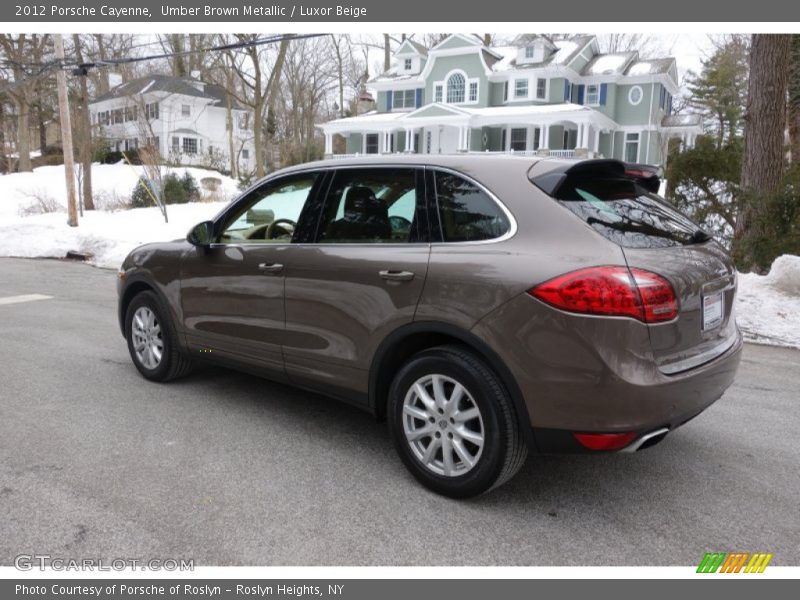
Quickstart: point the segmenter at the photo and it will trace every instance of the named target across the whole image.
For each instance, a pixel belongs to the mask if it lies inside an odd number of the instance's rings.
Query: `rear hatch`
[[[627,173],[623,162],[604,160],[583,162],[559,171],[551,171],[540,178],[533,176],[531,180],[597,232],[621,247],[629,268],[643,269],[661,275],[671,284],[678,302],[678,317],[670,321],[648,325],[655,359],[660,370],[669,375],[688,370],[710,361],[722,354],[735,344],[738,336],[732,312],[736,287],[736,272],[733,262],[722,247],[714,241],[696,224],[654,193],[634,175]]]

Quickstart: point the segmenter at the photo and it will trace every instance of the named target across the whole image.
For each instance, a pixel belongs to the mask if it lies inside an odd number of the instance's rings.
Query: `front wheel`
[[[185,374],[191,369],[191,361],[180,351],[173,326],[169,319],[167,310],[163,308],[157,296],[152,291],[144,291],[135,296],[126,310],[125,323],[125,331],[129,352],[136,367],[145,378],[155,381],[169,381]]]
[[[389,392],[388,420],[398,453],[407,467],[418,480],[437,493],[456,498],[470,497],[490,490],[509,480],[521,467],[527,455],[527,450],[512,402],[503,384],[494,372],[482,359],[461,346],[442,346],[418,353],[407,362],[396,375]]]

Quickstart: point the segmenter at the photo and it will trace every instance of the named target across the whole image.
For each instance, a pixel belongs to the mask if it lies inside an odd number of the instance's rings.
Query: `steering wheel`
[[[283,227],[278,228],[283,230],[285,234],[291,235],[296,227],[297,223],[289,219],[278,219],[269,224],[266,230],[265,237],[266,240],[274,239],[278,236],[276,227],[280,224],[286,224],[291,225],[293,231],[289,231]]]
[[[397,215],[389,217],[390,225],[393,231],[401,230],[399,231],[410,229],[411,225],[411,221],[410,221],[404,217]]]

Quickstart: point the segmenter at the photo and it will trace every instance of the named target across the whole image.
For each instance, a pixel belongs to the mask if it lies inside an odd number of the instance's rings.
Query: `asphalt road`
[[[747,345],[737,382],[718,403],[659,445],[634,455],[532,457],[512,482],[488,495],[467,501],[447,500],[423,489],[407,473],[394,452],[385,428],[354,408],[250,376],[210,367],[169,385],[149,384],[133,368],[116,324],[115,273],[66,262],[0,259],[0,297],[43,293],[52,299],[0,305],[0,564],[10,565],[16,555],[37,553],[70,558],[193,558],[198,565],[435,565],[456,564],[545,565],[696,565],[707,550],[774,552],[773,565],[800,565],[800,351]]]

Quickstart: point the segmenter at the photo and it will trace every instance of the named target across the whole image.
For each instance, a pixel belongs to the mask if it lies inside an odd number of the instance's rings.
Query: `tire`
[[[511,398],[499,378],[486,362],[463,346],[447,345],[425,350],[413,356],[397,373],[390,387],[387,410],[388,424],[398,452],[405,465],[418,481],[435,492],[453,498],[466,498],[492,490],[512,478],[523,464],[527,455],[527,446],[521,434],[520,425]],[[459,384],[464,393],[456,389]]]
[[[125,334],[130,355],[135,366],[144,377],[152,381],[165,382],[181,377],[190,371],[192,364],[191,360],[181,352],[177,340],[177,336],[168,312],[154,292],[145,290],[134,297],[127,308],[125,318]],[[160,347],[160,356],[151,352],[154,348]],[[150,352],[141,349],[150,345]],[[153,321],[149,322],[148,315],[152,315]]]

